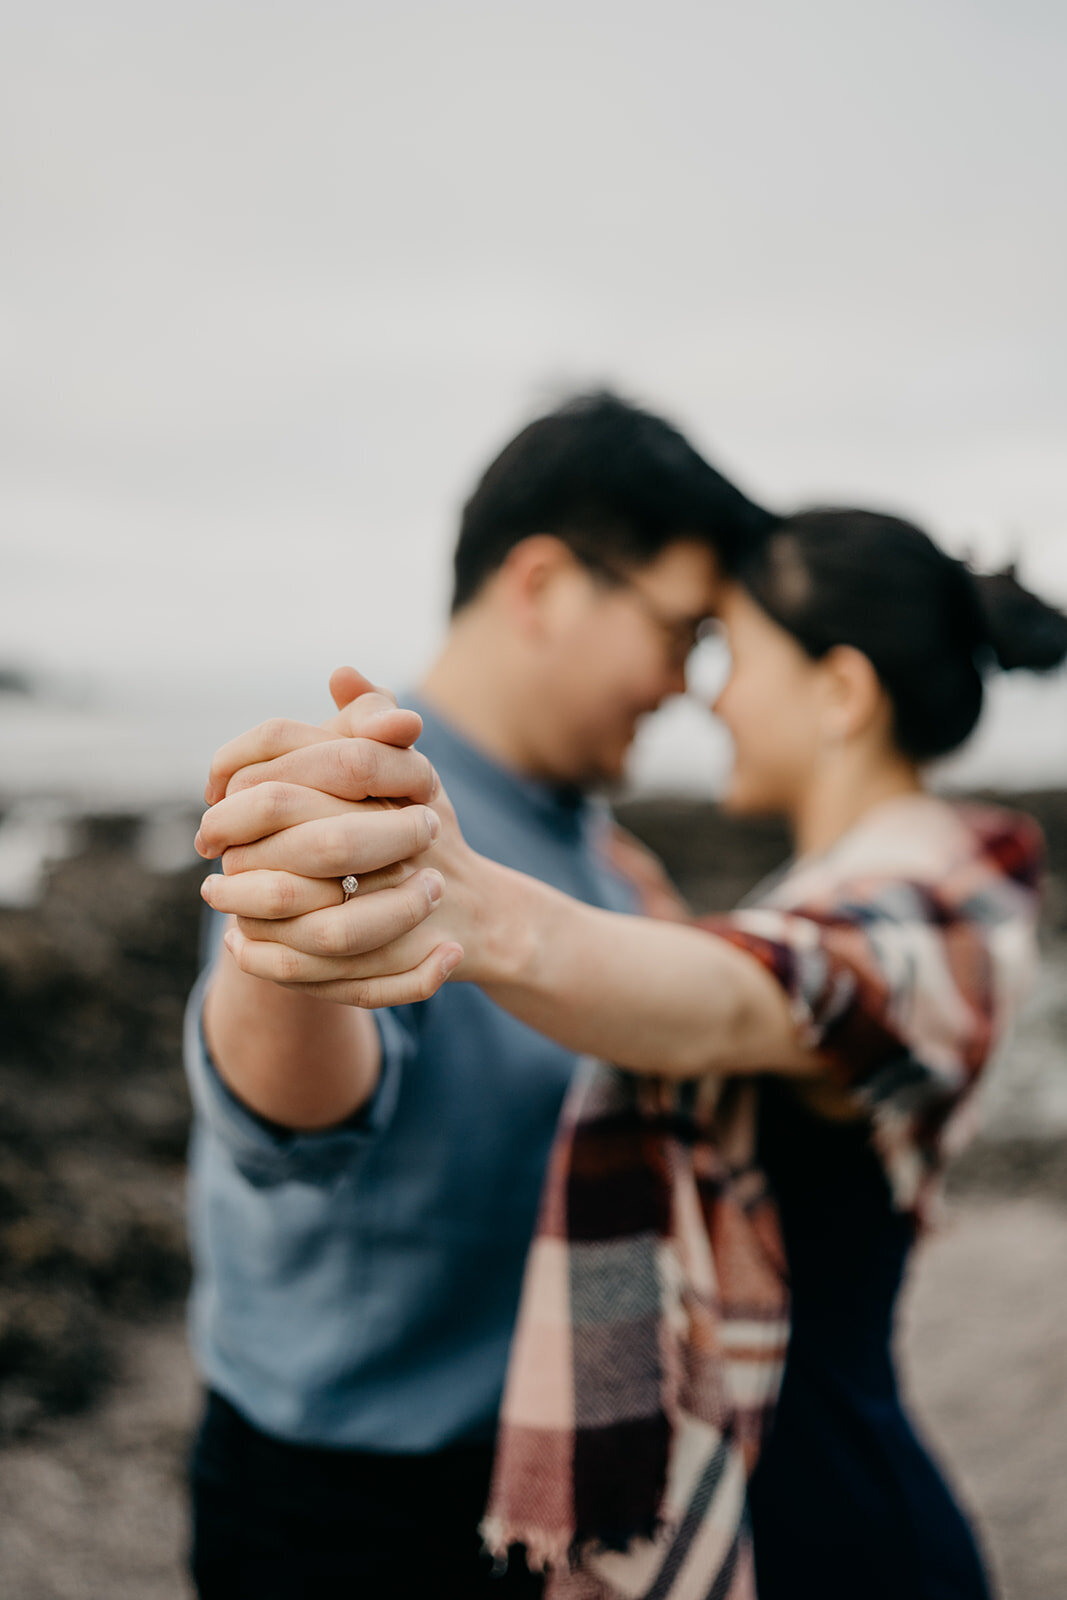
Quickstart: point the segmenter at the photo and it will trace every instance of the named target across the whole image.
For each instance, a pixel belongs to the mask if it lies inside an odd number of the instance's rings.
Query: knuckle
[[[315,878],[336,881],[343,872],[351,869],[346,866],[339,871],[337,861],[338,851],[336,843],[331,844],[330,837],[320,837],[315,840],[310,849],[309,857],[312,867],[308,874]]]
[[[260,782],[259,774],[262,769],[259,764],[253,764],[241,768],[231,776],[227,785],[226,795],[230,796],[257,787]]]
[[[261,820],[267,823],[277,823],[283,820],[288,808],[288,790],[286,785],[278,780],[270,780],[258,786],[256,801],[261,813]]]
[[[274,912],[283,916],[290,914],[295,910],[297,901],[296,884],[294,879],[288,875],[279,875],[273,882],[271,892],[271,908]]]
[[[311,954],[322,956],[330,956],[344,952],[344,946],[342,930],[335,926],[336,919],[326,916],[314,919],[307,931]]]
[[[273,956],[273,960],[276,976],[283,981],[290,981],[296,979],[300,970],[300,958],[297,952],[285,946],[277,946]]]
[[[354,741],[357,748],[359,775],[365,790],[369,795],[374,793],[379,781],[382,769],[381,746],[374,740],[362,738]]]
[[[336,742],[329,747],[327,758],[327,770],[328,780],[339,791],[347,793],[354,779],[358,782],[359,772],[359,764],[353,762],[352,740]]]
[[[310,864],[310,876],[322,878],[333,876],[331,861],[333,852],[330,847],[330,839],[320,826],[316,826],[307,838],[308,859]]]

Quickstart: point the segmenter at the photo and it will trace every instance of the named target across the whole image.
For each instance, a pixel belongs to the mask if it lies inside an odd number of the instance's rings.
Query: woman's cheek
[[[742,809],[757,806],[762,802],[766,785],[766,775],[762,769],[760,745],[758,739],[750,740],[743,726],[737,728],[731,727],[732,741],[732,759],[726,794],[727,803]]]

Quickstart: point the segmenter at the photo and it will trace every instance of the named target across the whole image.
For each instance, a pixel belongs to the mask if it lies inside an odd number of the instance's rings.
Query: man
[[[373,1013],[313,998],[246,975],[220,947],[191,999],[186,1056],[197,1114],[192,1159],[194,1349],[210,1392],[193,1462],[194,1574],[203,1599],[537,1593],[537,1581],[516,1567],[496,1578],[481,1555],[477,1524],[486,1497],[496,1412],[543,1171],[574,1058],[500,1011],[471,985],[449,985],[422,1004]],[[585,791],[619,777],[639,718],[683,688],[686,657],[713,602],[718,566],[765,525],[766,515],[709,466],[670,425],[606,393],[580,398],[526,427],[491,464],[464,509],[456,554],[452,624],[443,650],[409,703],[423,718],[417,753],[404,714],[383,706],[372,742],[275,727],[278,751],[312,740],[333,794],[431,799],[438,769],[473,847],[598,906],[633,908],[634,892],[610,862],[611,824]],[[262,835],[300,825],[309,767],[287,783],[284,759],[262,794]],[[333,859],[324,843],[320,876],[362,874],[392,859],[389,808],[381,810],[381,861]],[[409,878],[411,895],[434,893],[433,873]],[[214,855],[209,818],[198,844]],[[227,856],[226,871],[240,870],[240,849]]]

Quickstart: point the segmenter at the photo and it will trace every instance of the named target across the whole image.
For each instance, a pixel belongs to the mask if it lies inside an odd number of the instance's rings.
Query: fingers
[[[292,986],[316,998],[371,1009],[406,1005],[429,999],[454,972],[463,958],[462,947],[454,944],[442,944],[437,946],[410,970],[386,976],[301,983]],[[242,936],[235,931],[234,941]],[[240,965],[240,959],[235,950],[234,955]]]
[[[352,801],[374,797],[429,802],[439,790],[437,775],[428,760],[415,749],[398,748],[366,737],[324,737],[298,748],[282,751],[266,760],[252,760],[231,776],[225,793],[232,794],[268,781],[297,784]]]
[[[336,981],[357,982],[406,972],[417,966],[442,943],[439,930],[432,926],[419,926],[373,950],[346,955],[328,955],[308,953],[278,942],[251,938],[242,929],[234,927],[224,935],[226,946],[242,971],[257,978],[284,984],[304,984]],[[388,895],[404,891],[384,891]]]
[[[440,820],[432,809],[418,805],[397,809],[358,811],[350,806],[345,813],[298,824],[253,842],[226,848],[222,858],[223,871],[228,875],[253,870],[280,870],[311,878],[338,878],[348,874],[362,875],[418,855],[431,845],[440,832]]]
[[[408,882],[396,888],[384,890],[286,920],[263,920],[241,917],[237,923],[241,933],[253,941],[280,943],[304,954],[322,956],[356,956],[383,949],[421,925],[441,899],[445,882],[439,873],[429,870],[415,874]]]
[[[213,758],[205,791],[205,802],[210,805],[223,797],[234,774],[250,764],[266,762],[289,751],[313,744],[328,742],[336,736],[322,728],[288,719],[276,718],[260,724],[221,747]]]
[[[390,691],[376,686],[354,668],[342,666],[331,675],[330,686],[339,713],[322,727],[282,718],[270,719],[222,746],[213,758],[205,791],[205,802],[210,805],[223,797],[233,776],[246,766],[268,762],[291,751],[340,737],[362,737],[399,748],[410,747],[421,733],[422,719],[416,712],[399,707]]]
[[[313,879],[282,871],[254,870],[230,875],[212,873],[201,886],[201,897],[216,910],[243,918],[265,920],[288,919],[342,904],[343,894],[339,879]],[[417,869],[411,862],[401,862],[361,876],[357,893],[359,897],[402,884],[413,876]],[[268,932],[261,937],[273,937]]]
[[[248,843],[294,825],[326,815],[343,814],[352,810],[352,803],[313,788],[274,781],[267,782],[224,798],[204,814],[194,844],[199,854],[212,860],[232,846]]]
[[[260,919],[288,919],[340,904],[343,896],[339,880],[309,878],[286,872],[262,870],[228,876],[215,872],[202,883],[200,891],[205,902],[220,913]]]

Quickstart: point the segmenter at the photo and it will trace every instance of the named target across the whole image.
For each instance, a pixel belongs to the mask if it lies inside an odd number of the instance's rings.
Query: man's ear
[[[828,739],[837,742],[854,737],[885,716],[888,708],[888,700],[883,686],[870,660],[862,651],[847,645],[839,645],[832,648],[821,660],[825,684],[825,701],[823,719],[824,733]]]
[[[507,605],[515,625],[527,633],[542,633],[551,617],[565,601],[572,588],[566,580],[574,575],[577,564],[573,555],[563,541],[553,535],[537,534],[523,539],[510,550],[496,577],[498,588]]]

